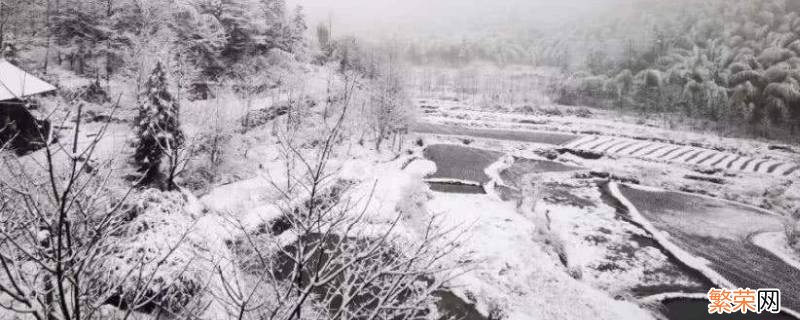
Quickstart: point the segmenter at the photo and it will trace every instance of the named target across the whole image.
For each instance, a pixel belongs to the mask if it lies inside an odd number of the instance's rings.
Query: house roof
[[[0,59],[0,101],[23,98],[24,97],[52,91],[57,90],[54,86],[22,70],[5,60]]]

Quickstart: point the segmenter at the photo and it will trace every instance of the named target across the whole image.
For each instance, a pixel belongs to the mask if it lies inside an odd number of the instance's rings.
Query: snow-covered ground
[[[595,111],[584,117],[566,114],[561,115],[520,113],[512,110],[486,111],[459,102],[426,99],[418,102],[423,110],[434,110],[423,114],[420,121],[434,125],[498,129],[527,132],[549,132],[629,138],[644,142],[651,141],[654,149],[661,143],[667,143],[684,148],[702,148],[698,150],[721,150],[720,155],[728,154],[742,157],[733,163],[739,169],[745,163],[751,172],[736,170],[710,170],[694,163],[703,159],[699,155],[689,163],[678,163],[642,157],[608,154],[597,160],[582,158],[567,154],[560,155],[557,160],[581,165],[596,171],[609,172],[620,177],[634,178],[643,184],[671,190],[694,192],[745,203],[780,212],[790,212],[800,201],[800,184],[796,183],[800,170],[795,170],[786,176],[764,173],[778,163],[783,172],[790,172],[796,165],[800,165],[800,154],[779,149],[771,149],[771,142],[720,137],[716,134],[679,131],[637,124],[633,121],[620,121],[606,111]],[[525,143],[520,141],[489,139],[470,137],[473,146],[481,146],[494,150],[500,150],[529,154],[533,151],[552,151],[558,147],[544,143]],[[439,140],[459,143],[465,137],[419,134],[423,136],[434,136]],[[689,178],[713,178],[721,184]],[[765,159],[747,163],[748,159]],[[755,171],[757,163],[763,164]],[[693,155],[686,154],[684,159]]]
[[[423,147],[407,145],[410,154],[380,153],[346,140],[327,169],[337,178],[356,182],[346,195],[366,211],[360,235],[377,234],[387,229],[399,217],[392,240],[398,248],[420,239],[428,221],[435,218],[443,229],[453,228],[452,238],[459,234],[457,251],[443,263],[459,266],[463,274],[449,282],[453,292],[466,301],[475,303],[484,315],[502,313],[509,319],[654,319],[659,312],[648,309],[646,296],[666,290],[691,292],[707,283],[677,266],[671,255],[702,271],[717,284],[728,284],[720,275],[707,268],[707,261],[685,254],[629,206],[633,223],[605,200],[595,177],[607,175],[665,189],[698,192],[768,208],[785,208],[800,200],[796,175],[770,176],[759,170],[702,173],[691,163],[675,163],[614,153],[595,160],[555,152],[554,141],[564,142],[588,134],[612,137],[651,139],[682,146],[699,146],[752,157],[766,157],[763,168],[796,161],[796,154],[769,148],[769,143],[663,129],[626,122],[613,122],[601,111],[587,117],[575,115],[576,109],[562,115],[526,114],[497,110],[490,113],[455,102],[426,100],[423,121],[435,125],[450,125],[499,130],[482,137],[463,136],[467,131],[450,134],[415,133],[427,146],[443,143],[490,150],[464,177],[432,176],[439,170],[434,162],[424,160]],[[281,216],[279,184],[289,179],[273,128],[261,127],[246,133],[236,132],[225,150],[230,158],[219,170],[224,177],[199,193],[202,198],[187,205],[188,215],[175,217],[175,228],[192,226],[192,239],[216,251],[206,259],[231,261],[230,253],[223,243],[245,232],[255,230]],[[522,191],[510,181],[504,181],[502,172],[512,166],[515,157],[539,160],[549,159],[581,170],[544,176],[546,195],[530,213],[513,201],[502,201],[498,186]],[[237,122],[244,114],[241,102],[230,97],[187,104],[185,110],[186,130],[191,136],[207,129],[207,109],[223,108],[225,122]],[[114,123],[98,153],[102,157],[129,158],[130,124]],[[780,233],[757,234],[752,241],[796,267],[800,258],[786,244]],[[425,182],[482,184],[488,194],[465,194],[432,192]],[[283,96],[254,100],[255,109],[271,108]],[[100,128],[97,122],[88,124],[81,140],[85,145]],[[685,178],[693,174],[723,179],[722,184]],[[520,133],[518,141],[497,139],[508,130]],[[315,134],[312,128],[303,128],[303,138],[311,140]],[[460,172],[451,167],[441,172]],[[539,139],[536,134],[553,134]],[[695,161],[709,156],[697,155]],[[706,162],[722,156],[712,156]]]
[[[618,212],[600,199],[601,195],[599,189],[591,184],[581,186],[577,183],[572,183],[578,185],[568,190],[571,194],[587,200],[593,205],[581,207],[572,205],[555,203],[546,200],[536,209],[548,211],[552,220],[551,227],[564,241],[568,260],[571,267],[577,267],[581,269],[585,281],[613,295],[628,295],[645,296],[654,292],[673,291],[703,291],[704,282],[687,273],[654,242],[646,231],[626,220]]]
[[[689,192],[775,210],[780,214],[800,201],[796,170],[784,177],[769,174],[770,168],[791,170],[797,162],[796,154],[769,147],[771,143],[740,139],[721,138],[711,134],[681,132],[628,123],[617,123],[610,119],[544,115],[531,117],[524,114],[476,111],[458,103],[426,100],[423,104],[423,121],[434,126],[519,130],[533,133],[542,130],[614,137],[621,142],[609,141],[619,147],[625,147],[625,142],[654,141],[640,150],[663,148],[666,144],[696,152],[687,152],[684,163],[624,155],[607,154],[598,159],[584,158],[575,155],[552,153],[558,147],[544,143],[529,143],[513,138],[505,139],[492,137],[468,136],[468,131],[448,130],[439,134],[430,134],[429,130],[417,134],[429,144],[448,143],[497,151],[518,156],[540,158],[545,155],[557,162],[583,167],[594,172],[589,176],[612,177],[663,189]],[[637,301],[646,305],[670,296],[690,297],[707,290],[708,280],[698,279],[696,273],[685,274],[683,264],[700,271],[716,285],[732,285],[727,279],[708,266],[708,261],[697,257],[678,247],[633,209],[633,225],[619,218],[615,210],[599,200],[597,189],[574,186],[568,193],[581,199],[582,206],[565,205],[559,201],[544,201],[536,209],[549,212],[551,233],[558,236],[570,266],[560,268],[574,275],[580,270],[582,282],[613,296],[630,295],[637,287],[652,284],[657,289],[639,291],[646,296]],[[797,256],[776,233],[758,234],[754,239],[784,260],[793,261]],[[748,170],[705,170],[695,162],[725,160],[725,155],[766,159],[757,161],[738,161],[738,168],[745,163]],[[678,273],[666,272],[660,277],[651,270],[677,265]],[[569,180],[569,176],[555,179],[559,184]],[[769,224],[769,228],[781,227],[779,223]],[[456,195],[470,199],[475,195]],[[693,177],[713,178],[699,181]],[[666,256],[678,257],[678,262]]]
[[[425,120],[437,123],[448,123],[480,127],[538,130],[569,133],[599,134],[618,137],[633,137],[663,141],[668,141],[686,145],[697,145],[712,149],[732,150],[740,153],[773,157],[777,159],[798,159],[799,149],[788,147],[795,152],[788,152],[784,150],[770,150],[770,146],[774,146],[774,142],[722,137],[716,134],[676,130],[660,127],[658,122],[649,123],[607,111],[583,108],[589,112],[579,115],[575,115],[574,107],[551,105],[542,108],[546,110],[558,110],[558,113],[544,112],[521,112],[512,109],[496,110],[486,110],[466,104],[452,101],[426,99],[417,103],[420,105],[436,108],[423,113]]]
[[[542,243],[537,241],[537,227],[529,220],[519,214],[512,203],[503,202],[486,195],[470,195],[435,193],[427,206],[431,212],[440,214],[447,225],[468,227],[467,239],[462,242],[460,252],[471,255],[470,271],[453,281],[455,290],[465,297],[473,297],[480,310],[487,313],[494,308],[503,309],[510,319],[652,319],[652,315],[632,302],[615,300],[605,292],[601,291],[582,281],[570,277],[563,265],[559,263],[557,258],[543,250]]]

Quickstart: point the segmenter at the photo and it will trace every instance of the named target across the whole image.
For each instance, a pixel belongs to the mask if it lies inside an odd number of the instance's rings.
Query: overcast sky
[[[360,36],[413,35],[460,36],[482,30],[509,27],[540,28],[545,29],[549,26],[571,21],[576,21],[589,14],[601,14],[607,8],[637,0],[288,0],[290,5],[303,5],[312,26],[331,17],[336,35],[355,34]]]

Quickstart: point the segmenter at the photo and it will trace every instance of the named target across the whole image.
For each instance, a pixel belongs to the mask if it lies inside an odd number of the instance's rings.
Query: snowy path
[[[800,170],[800,166],[796,164],[772,160],[764,158],[745,157],[730,153],[690,146],[685,146],[649,141],[607,136],[586,136],[577,140],[568,143],[563,146],[570,149],[640,158],[665,162],[703,166],[727,170],[751,172],[787,176]]]
[[[795,310],[800,310],[800,271],[766,250],[752,243],[752,236],[759,233],[780,231],[783,227],[781,218],[763,211],[730,202],[688,195],[683,193],[643,190],[622,186],[619,190],[655,228],[669,235],[670,241],[690,254],[708,261],[708,267],[733,284],[738,287],[761,288],[777,288],[782,290],[783,306]]]

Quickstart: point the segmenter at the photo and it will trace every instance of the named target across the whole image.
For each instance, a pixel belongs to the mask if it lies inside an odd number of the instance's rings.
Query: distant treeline
[[[800,2],[779,0],[719,0],[699,2],[685,2],[661,13],[649,29],[643,41],[629,42],[616,52],[597,50],[588,55],[582,71],[566,79],[557,90],[559,101],[566,104],[585,104],[638,111],[644,113],[677,113],[690,118],[710,120],[722,129],[745,128],[752,134],[786,138],[800,132]]]

